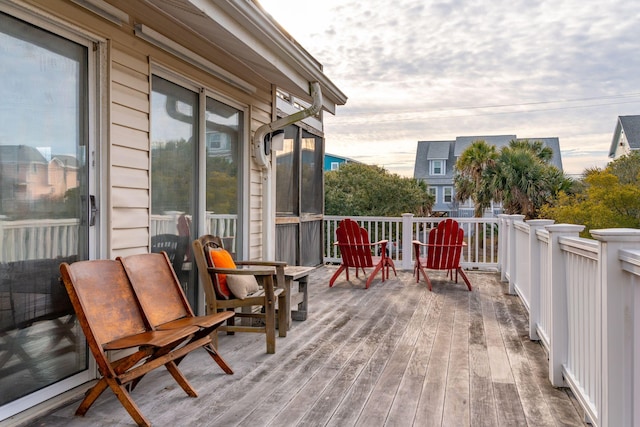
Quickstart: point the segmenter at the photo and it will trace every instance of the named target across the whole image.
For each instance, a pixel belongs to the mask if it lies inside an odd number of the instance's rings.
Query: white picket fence
[[[530,338],[541,341],[549,353],[549,379],[554,386],[567,386],[571,388],[592,424],[601,427],[640,426],[640,229],[617,229],[591,230],[592,240],[577,236],[585,227],[571,224],[555,224],[549,220],[523,221],[522,215],[500,215],[501,242],[506,243],[500,247],[501,271],[503,278],[509,282],[509,291],[518,295],[529,312]]]

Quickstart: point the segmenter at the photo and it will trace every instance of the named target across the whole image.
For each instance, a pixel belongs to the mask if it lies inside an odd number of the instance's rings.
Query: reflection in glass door
[[[88,170],[87,166],[88,122],[88,48],[4,14],[0,13],[0,135],[0,413],[8,404],[87,369],[88,363],[86,344],[63,285],[59,280],[58,264],[88,258]]]
[[[151,248],[154,252],[162,250],[168,253],[178,277],[192,306],[196,308],[195,276],[191,268],[190,241],[195,238],[196,225],[194,221],[197,170],[198,100],[198,94],[157,76],[152,77],[152,103],[151,122],[152,138],[151,153],[152,157],[151,174],[152,215]]]

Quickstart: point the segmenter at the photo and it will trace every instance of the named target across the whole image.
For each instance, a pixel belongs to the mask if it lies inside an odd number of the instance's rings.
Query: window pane
[[[152,236],[152,251],[157,240],[170,240],[172,235],[180,237],[175,253],[169,254],[177,274],[185,289],[191,304],[195,307],[196,299],[193,283],[196,281],[184,261],[189,261],[189,243],[195,237],[194,233],[197,228],[191,224],[193,219],[197,169],[196,143],[198,110],[198,94],[156,76],[152,76],[152,110],[151,130],[152,134],[151,151],[152,160],[151,171],[151,185],[153,225],[151,232]]]
[[[301,208],[303,213],[323,213],[323,195],[322,191],[323,185],[323,148],[321,138],[310,134],[304,130],[301,142],[302,150],[302,162],[301,203]]]
[[[292,125],[285,128],[285,137],[283,150],[277,152],[276,165],[277,169],[276,174],[276,210],[278,215],[298,215],[299,211],[298,206],[298,167],[299,163],[298,159],[299,147],[297,143],[299,140],[299,128]]]
[[[87,48],[0,13],[0,153],[0,371],[0,406],[85,370],[88,366],[87,347],[64,286],[59,281],[59,264],[88,258],[88,228],[86,210],[88,173],[87,168],[88,55]]]
[[[207,98],[206,103],[206,217],[205,232],[214,235],[225,238],[225,247],[232,252],[237,252],[241,249],[235,245],[242,241],[239,237],[237,227],[237,219],[241,200],[239,164],[242,133],[243,113],[238,110],[211,98]]]

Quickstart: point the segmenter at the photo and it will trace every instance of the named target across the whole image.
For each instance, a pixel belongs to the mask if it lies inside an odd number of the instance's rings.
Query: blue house
[[[350,158],[340,156],[327,153],[325,153],[324,158],[324,172],[328,171],[335,170],[339,169],[340,165],[344,163],[362,163],[357,161]]]
[[[508,145],[511,140],[521,141],[514,135],[497,135],[493,136],[463,136],[451,141],[418,141],[414,173],[414,178],[419,179],[427,183],[429,192],[434,195],[436,201],[433,208],[433,214],[437,216],[464,217],[472,217],[474,213],[474,207],[472,201],[457,202],[455,198],[455,190],[453,182],[455,162],[465,149],[475,141],[483,140],[488,144],[494,145],[498,149]],[[540,141],[553,150],[553,157],[550,163],[562,171],[561,155],[558,137],[550,138],[525,138],[530,141]],[[502,212],[500,204],[495,204],[487,214],[491,216]]]

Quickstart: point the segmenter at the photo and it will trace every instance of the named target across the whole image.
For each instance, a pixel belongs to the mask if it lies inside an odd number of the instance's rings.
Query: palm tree
[[[557,196],[560,191],[567,191],[571,186],[571,180],[555,167],[549,163],[553,155],[553,151],[538,141],[532,143],[528,141],[511,141],[508,147],[503,147],[494,167],[486,172],[487,180],[495,199],[502,201],[505,212],[523,214],[528,218],[535,218],[540,208]]]
[[[488,185],[485,175],[486,170],[494,168],[498,156],[495,146],[487,144],[484,140],[477,140],[472,143],[461,155],[456,162],[455,167],[454,185],[456,192],[456,199],[462,202],[470,198],[474,201],[474,217],[482,217],[483,210],[491,205],[492,195],[491,189]]]

